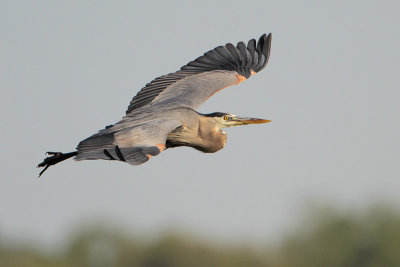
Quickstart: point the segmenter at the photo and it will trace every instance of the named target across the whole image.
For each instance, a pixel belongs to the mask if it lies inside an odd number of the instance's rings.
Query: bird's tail
[[[44,167],[44,169],[39,173],[39,177],[51,166],[63,161],[67,159],[77,155],[78,152],[76,151],[67,153],[55,152],[49,152],[45,153],[52,156],[47,157],[42,161],[44,162],[39,163],[37,167]]]

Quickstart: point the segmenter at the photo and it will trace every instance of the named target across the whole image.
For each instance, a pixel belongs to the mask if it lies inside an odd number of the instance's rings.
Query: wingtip
[[[270,47],[271,44],[272,38],[272,33],[269,33],[267,37],[266,36],[266,40]]]
[[[260,38],[271,38],[272,37],[272,33],[269,33],[268,36],[265,32]]]
[[[268,36],[265,32],[259,39],[258,43],[262,42],[261,43],[265,46],[266,43],[268,45],[266,46],[270,46],[272,39],[272,33],[269,33]]]
[[[267,64],[269,60],[270,53],[271,47],[272,37],[272,33],[269,33],[267,36],[265,32],[260,38],[257,44],[257,50],[258,50],[265,56],[265,60],[261,67],[260,65],[260,70],[264,68]]]

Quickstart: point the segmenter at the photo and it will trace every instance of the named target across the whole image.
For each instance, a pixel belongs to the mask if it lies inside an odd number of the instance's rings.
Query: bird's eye
[[[229,120],[229,116],[224,116],[224,120]]]

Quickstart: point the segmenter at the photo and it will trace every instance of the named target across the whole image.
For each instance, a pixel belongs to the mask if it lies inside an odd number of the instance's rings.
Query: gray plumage
[[[204,152],[213,153],[223,148],[226,142],[226,134],[220,128],[255,123],[264,123],[270,121],[259,119],[238,117],[227,113],[200,114],[195,110],[210,97],[221,89],[240,83],[264,68],[269,59],[271,43],[271,35],[263,34],[257,42],[253,39],[248,42],[247,47],[242,41],[235,46],[229,43],[209,51],[202,56],[182,67],[179,71],[156,78],[139,91],[131,101],[124,117],[117,123],[109,126],[79,143],[76,152],[65,153],[55,152],[50,152],[51,156],[46,158],[38,167],[45,167],[40,174],[41,175],[48,167],[75,155],[75,160],[88,160],[99,159],[124,161],[133,165],[142,164],[165,149],[180,146],[189,146]]]

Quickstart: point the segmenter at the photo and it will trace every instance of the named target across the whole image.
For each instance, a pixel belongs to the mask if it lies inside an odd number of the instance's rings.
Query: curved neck
[[[197,125],[193,128],[184,126],[179,127],[171,133],[169,135],[167,141],[167,147],[189,146],[206,153],[213,153],[223,148],[226,142],[226,136],[225,132],[221,130],[221,126],[219,122],[212,117],[209,117],[200,115],[199,120]]]

